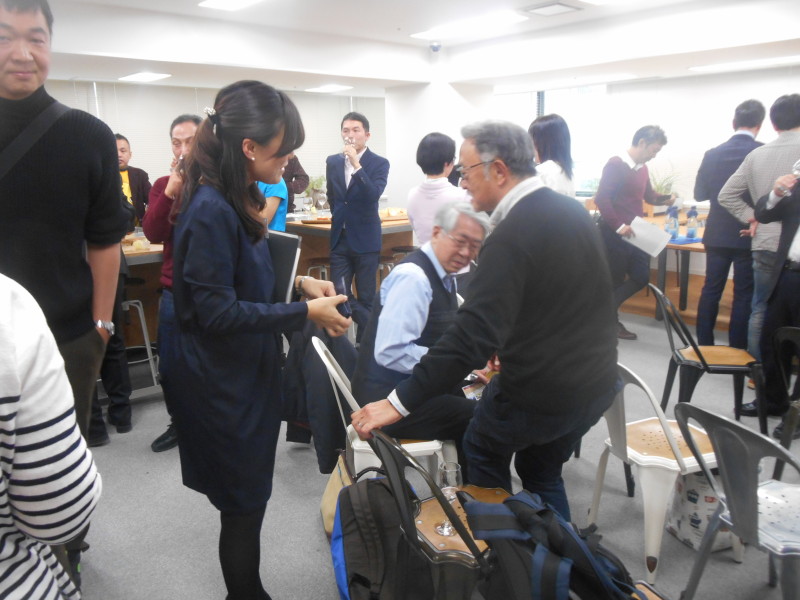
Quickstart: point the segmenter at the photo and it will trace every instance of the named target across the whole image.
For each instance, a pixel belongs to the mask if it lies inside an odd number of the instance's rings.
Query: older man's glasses
[[[456,165],[455,169],[459,174],[463,178],[467,176],[469,171],[476,167],[491,163],[494,161],[490,160],[488,161],[484,161],[474,164],[470,166]]]
[[[477,240],[473,240],[462,237],[458,237],[454,236],[449,233],[446,233],[447,237],[454,243],[459,250],[467,248],[471,254],[477,254],[481,248],[482,242]]]

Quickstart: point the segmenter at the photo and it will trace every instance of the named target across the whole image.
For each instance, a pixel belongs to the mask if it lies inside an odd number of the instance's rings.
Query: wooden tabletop
[[[299,221],[286,222],[286,231],[292,234],[330,237],[331,223],[303,223]],[[391,218],[381,222],[382,234],[404,232],[412,230],[410,221],[406,218],[401,219],[395,218]]]
[[[430,546],[438,552],[457,552],[472,555],[466,545],[458,534],[451,536],[443,536],[436,532],[435,527],[446,519],[444,511],[435,497],[421,502],[420,513],[416,516],[417,531],[427,541]],[[484,488],[468,485],[462,489],[473,496],[479,502],[499,503],[509,496],[508,492],[499,488]],[[467,529],[471,533],[466,518],[466,514],[459,501],[455,500],[452,504],[455,511]],[[487,544],[480,540],[475,540],[478,549],[482,552],[487,548]]]

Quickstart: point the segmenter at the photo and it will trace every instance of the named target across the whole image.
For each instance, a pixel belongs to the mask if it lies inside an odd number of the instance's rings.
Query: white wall
[[[185,113],[192,113],[204,116],[203,107],[212,106],[217,90],[198,88],[59,81],[48,81],[46,87],[50,94],[67,105],[84,110],[102,119],[115,132],[123,134],[130,140],[133,156],[130,164],[148,171],[151,182],[168,172],[172,157],[169,139],[169,125],[176,116]],[[309,176],[325,175],[325,156],[341,150],[340,122],[343,116],[352,109],[361,112],[369,119],[373,134],[369,145],[381,155],[386,155],[386,129],[383,98],[353,98],[302,93],[287,92],[299,108],[306,130],[306,141],[297,154]]]

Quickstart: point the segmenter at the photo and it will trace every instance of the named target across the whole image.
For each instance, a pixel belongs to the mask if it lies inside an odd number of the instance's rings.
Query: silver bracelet
[[[301,276],[301,277],[295,289],[298,295],[304,295],[303,288],[303,284],[305,280],[310,278],[310,277],[306,275],[307,276]]]

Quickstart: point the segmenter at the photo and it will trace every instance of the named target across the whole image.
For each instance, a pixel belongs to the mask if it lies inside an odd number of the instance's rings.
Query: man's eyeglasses
[[[446,233],[447,237],[451,239],[460,251],[461,249],[468,248],[471,254],[477,254],[481,248],[482,242],[459,237],[455,237],[449,233]]]
[[[455,169],[461,177],[465,177],[470,170],[476,167],[491,163],[493,160],[484,161],[474,164],[470,166],[456,165]]]

